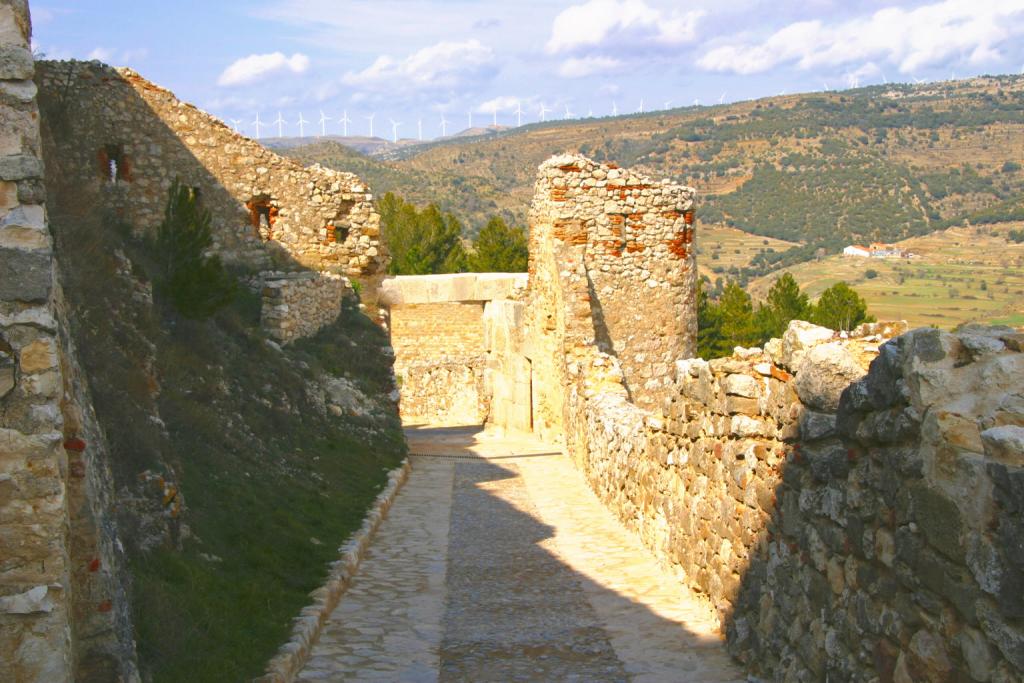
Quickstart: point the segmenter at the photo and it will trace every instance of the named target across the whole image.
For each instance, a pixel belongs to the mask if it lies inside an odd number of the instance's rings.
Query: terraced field
[[[881,319],[905,319],[914,326],[933,325],[948,329],[967,322],[1001,323],[1016,326],[1024,326],[1024,244],[1016,244],[1007,239],[1007,231],[1021,227],[1013,223],[970,228],[953,228],[897,243],[916,254],[919,258],[894,260],[833,256],[817,261],[802,263],[788,269],[811,297],[817,297],[824,289],[841,280],[848,282],[866,299],[871,313]],[[755,299],[764,296],[777,274],[773,274],[752,281],[749,288]]]

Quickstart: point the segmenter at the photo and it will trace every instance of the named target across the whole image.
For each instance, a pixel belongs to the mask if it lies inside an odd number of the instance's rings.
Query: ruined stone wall
[[[46,221],[42,184],[43,168],[34,89],[28,8],[25,2],[0,2],[0,176],[0,332],[0,549],[0,680],[70,681],[72,677],[66,472],[67,460],[63,447],[62,386],[55,295],[56,277],[51,238]]]
[[[31,26],[25,0],[1,0],[0,5],[0,679],[14,681],[137,680],[130,624],[115,534],[108,516],[109,479],[97,458],[102,446],[66,328],[65,315],[45,206],[42,153],[30,42]]]
[[[430,424],[481,424],[487,416],[489,403],[483,386],[485,361],[483,318],[484,301],[394,305],[390,310],[391,338],[396,357],[395,370],[401,393],[400,413],[405,422]]]
[[[600,350],[618,358],[624,375],[625,385],[634,403],[645,408],[659,405],[671,383],[673,362],[694,354],[696,339],[696,277],[693,216],[695,190],[666,181],[658,182],[634,172],[595,162],[580,155],[555,156],[540,166],[530,213],[531,292],[548,304],[536,307],[546,317],[554,303],[545,291],[543,270],[558,262],[562,267],[570,262],[575,270],[552,273],[563,293],[576,290],[587,300],[565,302],[570,306],[588,303],[586,331]]]
[[[783,339],[715,361],[679,361],[671,401],[663,415],[631,405],[608,366],[616,361],[595,351],[576,376],[577,388],[569,394],[567,446],[597,494],[682,580],[705,596],[723,621],[732,653],[759,675],[778,680],[1017,681],[1024,672],[1024,387],[1024,338],[1007,328],[967,329],[957,335],[924,329],[884,342],[898,328],[870,327],[848,340],[806,323],[794,323]]]
[[[99,62],[41,62],[38,75],[41,108],[69,184],[75,182],[82,194],[81,200],[104,205],[139,232],[151,233],[162,220],[168,189],[175,178],[197,190],[201,204],[212,212],[215,249],[228,260],[293,270],[300,267],[339,273],[362,280],[372,294],[384,272],[387,257],[379,235],[379,216],[372,207],[370,190],[355,175],[317,167],[305,168],[232,131],[220,121],[148,81],[129,69],[114,69]]]
[[[327,272],[305,272],[291,273],[271,271],[261,273],[262,281],[261,293],[262,299],[261,327],[273,339],[282,343],[288,343],[300,338],[310,336],[336,320],[341,312],[343,300],[347,296],[355,296],[347,277]]]
[[[402,419],[408,423],[451,424],[482,424],[490,413],[492,392],[488,384],[488,335],[486,321],[492,317],[487,312],[493,304],[519,295],[525,286],[525,274],[470,274],[402,276],[385,280],[382,287],[382,302],[389,307],[391,341],[395,352],[395,372],[400,386]]]

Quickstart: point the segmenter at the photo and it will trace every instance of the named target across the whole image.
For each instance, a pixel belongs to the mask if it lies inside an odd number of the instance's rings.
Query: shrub
[[[155,250],[159,273],[155,283],[157,295],[166,300],[183,316],[196,319],[208,317],[231,302],[237,290],[237,282],[225,269],[219,257],[205,254],[213,242],[210,225],[210,213],[199,205],[194,189],[182,184],[176,178],[169,191],[164,218],[157,231]]]
[[[878,276],[878,272],[873,269],[869,269],[865,271],[865,277],[868,279],[874,279]]]

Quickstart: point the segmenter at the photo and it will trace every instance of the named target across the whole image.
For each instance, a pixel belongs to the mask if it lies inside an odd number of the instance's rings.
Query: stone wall
[[[317,167],[305,168],[232,131],[221,122],[128,69],[114,69],[98,62],[40,62],[37,78],[44,123],[54,139],[65,183],[77,185],[79,200],[104,205],[138,231],[151,233],[162,219],[168,189],[175,178],[196,189],[201,203],[211,211],[216,250],[230,261],[331,271],[362,280],[371,296],[385,269],[387,257],[379,235],[379,217],[372,206],[370,190],[355,175]]]
[[[637,405],[651,408],[666,394],[674,360],[694,355],[696,346],[696,272],[694,250],[694,189],[657,180],[608,164],[598,164],[580,155],[555,156],[540,166],[530,213],[531,290],[544,299],[542,270],[550,256],[545,253],[553,247],[577,261],[577,271],[558,270],[557,277],[575,282],[561,283],[564,290],[576,289],[587,300],[588,329],[599,349],[619,359],[628,393]],[[537,307],[545,315],[552,313],[552,305]]]
[[[30,43],[31,25],[25,0],[0,0],[0,679],[14,681],[64,681],[137,680],[128,611],[115,535],[108,518],[109,481],[99,456],[103,449],[66,329],[63,304],[45,206],[42,153]]]
[[[63,380],[59,357],[59,336],[55,299],[56,277],[51,238],[46,221],[42,184],[43,168],[35,98],[28,12],[26,2],[0,2],[0,155],[0,322],[0,548],[0,679],[71,681],[72,671],[66,470],[61,405]]]
[[[310,336],[336,320],[341,312],[343,300],[346,296],[355,296],[348,279],[343,276],[327,272],[295,272],[291,273],[270,271],[261,273],[262,283],[261,289],[262,301],[261,326],[268,336],[281,343],[288,343],[300,338]]]
[[[657,413],[634,406],[615,380],[614,359],[595,351],[581,365],[568,400],[566,436],[570,452],[598,495],[682,580],[707,597],[727,631],[730,650],[755,673],[775,680],[1018,681],[1024,671],[1024,482],[1024,337],[1007,328],[968,329],[954,335],[924,328],[885,342],[899,327],[870,326],[849,339],[805,323],[793,323],[783,340],[708,363],[698,359],[678,361],[672,395]]]
[[[461,274],[394,277],[383,282],[381,299],[389,308],[391,340],[395,353],[395,372],[400,386],[402,419],[408,423],[445,424],[483,424],[491,411],[491,393],[488,382],[488,334],[485,322],[493,317],[487,313],[493,305],[519,295],[527,283],[525,274]]]

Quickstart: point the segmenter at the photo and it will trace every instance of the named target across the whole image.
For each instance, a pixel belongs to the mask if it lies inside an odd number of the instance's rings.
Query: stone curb
[[[292,683],[307,661],[324,625],[350,584],[380,523],[384,520],[399,491],[406,481],[411,469],[410,459],[406,458],[401,465],[389,472],[387,485],[376,498],[362,525],[339,549],[341,557],[331,564],[331,571],[325,584],[311,593],[314,602],[303,609],[295,619],[291,638],[280,649],[277,655],[268,663],[265,675],[255,679],[252,683]]]

